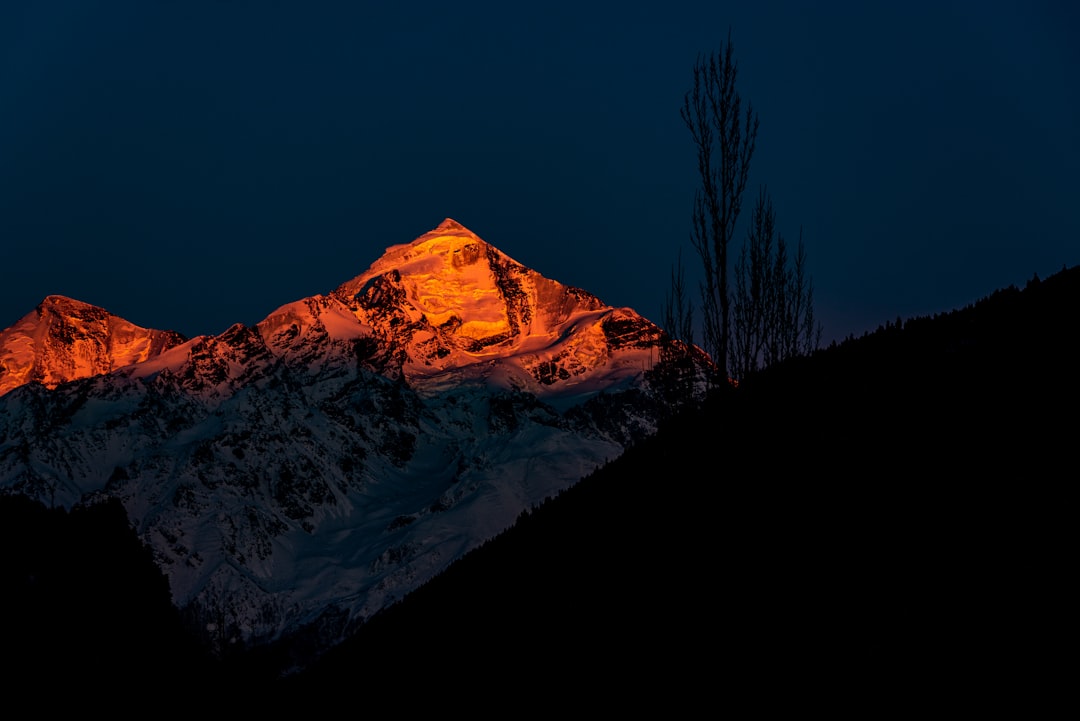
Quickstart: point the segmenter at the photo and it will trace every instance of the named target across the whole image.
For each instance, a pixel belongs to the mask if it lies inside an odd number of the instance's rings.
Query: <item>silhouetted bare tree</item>
[[[671,270],[671,287],[665,298],[663,313],[663,324],[665,335],[661,344],[659,362],[651,370],[651,379],[662,392],[666,405],[666,411],[671,415],[676,415],[694,402],[697,373],[692,355],[694,343],[694,327],[693,304],[686,290],[685,275],[680,252],[677,265]]]
[[[704,343],[703,347],[719,366],[722,380],[726,379],[730,339],[730,301],[728,283],[728,250],[740,211],[742,194],[747,181],[759,123],[756,113],[748,103],[744,113],[736,85],[738,69],[729,31],[728,39],[719,52],[698,58],[693,68],[693,85],[685,95],[680,114],[694,141],[701,184],[693,203],[691,241],[702,261],[704,276],[701,286]]]
[[[754,208],[750,226],[735,267],[732,301],[732,327],[731,350],[728,367],[732,377],[738,380],[759,369],[794,356],[807,354],[818,347],[822,331],[815,323],[813,312],[813,285],[805,269],[806,259],[801,233],[795,257],[789,257],[785,240],[776,230],[774,208],[766,190],[762,187]]]
[[[663,327],[672,337],[689,345],[694,344],[694,331],[693,305],[686,290],[684,269],[682,263],[680,250],[677,266],[672,268],[670,289],[665,298],[665,304],[663,312]]]

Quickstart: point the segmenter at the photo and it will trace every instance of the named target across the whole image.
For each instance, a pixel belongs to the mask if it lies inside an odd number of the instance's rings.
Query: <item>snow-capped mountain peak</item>
[[[140,327],[97,306],[60,295],[49,295],[33,310],[10,327],[0,332],[0,395],[26,383],[38,382],[52,389],[64,382],[108,372],[153,358],[165,351],[184,342],[185,338],[178,333]]]
[[[0,490],[68,506],[106,496],[119,498],[168,578],[176,605],[215,628],[214,638],[258,642],[284,637],[314,624],[329,644],[369,616],[420,586],[465,553],[512,525],[522,511],[560,492],[656,429],[674,378],[685,392],[697,393],[712,365],[702,352],[667,343],[663,331],[631,309],[610,307],[588,292],[552,281],[509,257],[450,218],[410,243],[390,246],[366,271],[325,294],[285,303],[252,327],[236,324],[220,335],[190,338],[142,329],[85,303],[54,297],[0,335],[1,378],[12,391],[0,397]],[[673,366],[672,348],[688,363]]]
[[[630,309],[611,308],[589,292],[548,279],[513,259],[449,217],[437,227],[407,244],[391,246],[366,272],[342,284],[335,292],[365,325],[381,330],[398,351],[401,373],[422,392],[479,379],[549,397],[594,393],[637,373],[657,360],[655,350],[663,331]]]

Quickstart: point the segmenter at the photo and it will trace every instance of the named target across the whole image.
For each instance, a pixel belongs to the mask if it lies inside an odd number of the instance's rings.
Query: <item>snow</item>
[[[59,295],[52,295],[45,298],[36,308],[0,334],[0,395],[28,382],[36,380],[51,388],[65,382],[109,372],[119,368],[149,360],[162,350],[180,341],[180,337],[161,331],[140,327],[93,305]]]
[[[640,386],[657,353],[653,344],[609,337],[612,320],[648,339],[656,329],[630,309],[616,308],[522,266],[450,218],[410,243],[392,246],[364,272],[333,291],[283,304],[250,329],[238,325],[217,336],[200,336],[153,355],[152,333],[91,307],[70,306],[69,321],[85,332],[80,316],[106,318],[111,354],[93,355],[93,347],[45,347],[36,311],[0,335],[0,361],[8,368],[0,382],[23,383],[32,364],[55,362],[67,373],[108,373],[53,392],[86,393],[74,419],[36,436],[24,393],[0,398],[0,437],[29,449],[26,465],[14,454],[0,454],[0,488],[27,478],[63,479],[56,501],[65,504],[106,486],[121,499],[168,574],[175,602],[227,605],[233,623],[250,637],[268,637],[295,628],[333,606],[358,619],[370,615],[435,576],[462,554],[511,526],[520,513],[578,481],[624,450],[608,433],[566,423],[558,414],[598,394]],[[354,340],[367,337],[403,353],[405,385],[358,362]],[[367,308],[354,297],[376,277],[394,286],[400,306]],[[108,482],[118,467],[129,477]]]
[[[191,348],[206,343],[210,336],[200,335],[167,350],[157,356],[117,370],[124,377],[147,379],[159,373],[166,368],[176,370],[189,360]]]
[[[371,328],[362,324],[340,300],[322,295],[318,295],[281,306],[256,325],[257,329],[266,343],[271,344],[275,336],[287,329],[296,329],[298,335],[304,335],[314,328],[326,331],[330,339],[340,341],[350,340],[371,333]]]

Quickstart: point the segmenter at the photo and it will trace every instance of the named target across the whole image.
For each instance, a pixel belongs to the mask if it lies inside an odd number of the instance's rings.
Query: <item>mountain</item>
[[[118,499],[169,581],[173,602],[219,652],[304,636],[317,654],[514,522],[517,517],[654,433],[667,405],[663,357],[678,356],[692,372],[691,385],[699,395],[712,368],[707,355],[671,342],[661,329],[629,308],[610,307],[583,290],[562,285],[516,262],[450,218],[410,243],[392,246],[366,270],[328,293],[284,304],[252,327],[236,324],[220,335],[139,345],[127,326],[100,309],[67,301],[70,342],[50,342],[35,373],[56,383],[18,385],[0,398],[0,489],[66,508],[109,499]],[[114,351],[107,363],[74,362],[81,374],[56,372],[45,361],[83,358],[84,316],[100,327],[123,328],[97,345]],[[15,326],[4,338],[33,338],[37,328]]]
[[[0,395],[26,383],[39,383],[51,388],[69,381],[109,372],[122,367],[154,358],[185,341],[184,337],[175,332],[142,328],[95,306],[62,296],[53,295],[44,299],[34,310],[0,333]]]
[[[784,712],[821,708],[851,716],[932,708],[1057,712],[1072,686],[1067,654],[1074,611],[1072,465],[1080,390],[1075,316],[1080,306],[1080,266],[1018,288],[1009,286],[963,309],[883,324],[877,331],[775,366],[665,419],[654,433],[517,519],[514,524],[371,618],[301,672],[268,681],[260,655],[250,656],[223,676],[200,676],[197,656],[172,638],[173,618],[159,605],[160,588],[110,507],[98,514],[49,510],[0,496],[5,612],[18,643],[8,675],[13,689],[66,689],[88,680],[79,708],[114,708],[120,689],[153,685],[163,703],[202,711],[228,702],[246,710],[304,711],[329,698],[422,711],[467,706],[471,713],[505,715],[508,704],[547,711],[583,708],[685,715],[711,706]],[[122,661],[97,662],[102,647],[111,643]],[[137,620],[126,626],[128,596],[139,599]],[[55,640],[57,627],[80,636]]]

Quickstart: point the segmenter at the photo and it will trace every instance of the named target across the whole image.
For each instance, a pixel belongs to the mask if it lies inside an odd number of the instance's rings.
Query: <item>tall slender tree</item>
[[[721,381],[727,381],[730,338],[730,302],[728,277],[729,249],[741,208],[741,201],[754,151],[759,123],[757,115],[748,102],[744,112],[741,97],[736,88],[738,69],[730,32],[727,41],[718,52],[698,57],[693,68],[693,82],[690,90],[686,92],[680,114],[690,133],[696,148],[698,169],[701,185],[695,196],[692,213],[691,241],[701,260],[704,274],[701,284],[703,344],[721,371]]]

